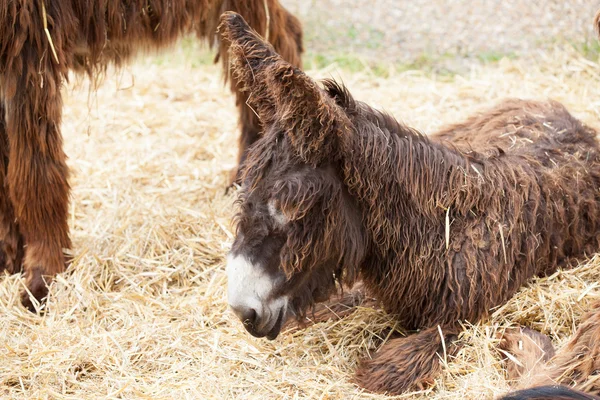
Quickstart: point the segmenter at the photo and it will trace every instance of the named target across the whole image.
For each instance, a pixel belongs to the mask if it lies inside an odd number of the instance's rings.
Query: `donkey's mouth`
[[[285,307],[282,307],[279,312],[279,314],[275,324],[270,331],[265,335],[268,340],[272,340],[276,339],[280,332],[283,324],[285,322],[285,318],[286,312]]]
[[[279,310],[277,318],[275,322],[270,329],[266,332],[261,332],[256,329],[252,324],[244,324],[247,331],[253,336],[259,338],[265,337],[269,340],[274,340],[278,336],[285,321],[286,312],[286,308],[282,306]]]

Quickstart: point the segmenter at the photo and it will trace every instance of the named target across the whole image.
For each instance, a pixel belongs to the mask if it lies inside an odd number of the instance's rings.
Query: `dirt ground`
[[[273,343],[251,337],[227,308],[224,258],[231,244],[235,194],[225,195],[226,182],[237,152],[237,116],[232,97],[222,85],[219,68],[206,62],[210,54],[187,41],[173,51],[144,58],[120,72],[111,72],[97,91],[90,91],[87,79],[74,79],[65,90],[64,137],[72,175],[71,227],[74,261],[70,269],[55,280],[45,315],[33,315],[19,306],[20,276],[0,276],[0,397],[30,399],[139,398],[160,399],[382,399],[388,397],[363,392],[351,382],[354,366],[383,340],[382,333],[395,326],[393,320],[380,311],[362,308],[340,321],[321,323],[298,332],[284,332]],[[310,76],[341,79],[357,98],[384,109],[414,127],[427,133],[507,97],[553,98],[562,102],[580,119],[600,129],[600,63],[591,24],[596,6],[589,1],[544,1],[457,1],[438,9],[433,2],[365,1],[324,0],[311,2],[288,0],[284,2],[305,21],[307,60]],[[463,349],[429,390],[404,396],[417,399],[490,399],[509,390],[496,335],[511,324],[523,324],[550,335],[557,346],[566,341],[575,329],[582,313],[600,298],[600,260],[593,258],[572,269],[535,281],[483,323],[465,326]],[[378,28],[367,34],[362,27],[377,22]],[[365,61],[359,65],[342,62],[351,58]],[[370,37],[378,38],[376,48],[369,48]],[[421,69],[409,68],[420,59]]]

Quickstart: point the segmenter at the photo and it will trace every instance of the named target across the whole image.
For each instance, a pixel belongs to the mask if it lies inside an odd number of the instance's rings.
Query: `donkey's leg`
[[[232,170],[230,176],[230,184],[238,183],[238,172],[245,160],[248,148],[258,139],[261,131],[261,126],[258,118],[252,109],[246,104],[247,94],[238,91],[236,94],[240,118],[240,131],[238,151],[238,159],[237,167]]]
[[[525,327],[509,328],[503,333],[499,348],[507,357],[505,361],[508,379],[516,383],[514,386],[518,388],[525,388],[538,385],[544,382],[548,372],[547,363],[555,354],[555,350],[549,337],[531,329]]]
[[[339,320],[355,312],[358,307],[373,308],[378,307],[379,303],[375,298],[368,296],[362,282],[359,282],[352,287],[346,290],[341,294],[335,296],[326,302],[317,304],[312,311],[302,321],[292,320],[288,321],[282,330],[290,329],[293,331],[300,330],[312,325],[330,320]]]
[[[426,329],[416,334],[401,338],[391,339],[380,348],[374,358],[362,361],[356,373],[356,380],[359,385],[373,392],[397,394],[412,390],[421,390],[432,384],[442,368],[442,363],[445,358],[453,356],[458,352],[459,346],[455,342],[458,332],[457,328],[441,329],[435,327]]]
[[[9,155],[9,143],[6,128],[5,109],[4,102],[0,101],[0,273],[6,270],[9,274],[20,272],[23,253],[23,247],[22,238],[20,234],[16,223],[12,204],[9,197],[8,188],[7,174]]]
[[[521,336],[505,335],[500,346],[514,356],[525,367],[525,371],[521,372],[517,371],[518,382],[517,389],[561,384],[571,386],[588,393],[600,395],[600,301],[594,305],[593,310],[584,316],[580,325],[573,337],[548,361],[547,356]],[[543,339],[538,346],[547,347]],[[539,337],[533,339],[534,343],[539,341]],[[536,362],[532,369],[531,361]],[[550,351],[543,352],[551,355]]]
[[[26,43],[22,51],[25,72],[19,76],[14,75],[5,77],[14,89],[13,93],[6,95],[7,121],[7,129],[10,146],[8,172],[9,193],[14,209],[16,219],[26,244],[23,266],[27,290],[23,292],[21,298],[23,305],[32,310],[34,309],[29,293],[38,301],[43,299],[47,294],[49,285],[55,275],[65,270],[65,261],[63,250],[71,247],[67,221],[69,189],[68,182],[68,171],[62,146],[60,127],[62,111],[62,100],[60,90],[62,82],[60,73],[56,70],[51,55],[39,56],[31,43]]]
[[[553,384],[557,383],[572,386],[579,390],[600,396],[600,302],[596,302],[590,312],[583,316],[581,324],[571,339],[557,351],[556,356],[551,359],[547,366],[548,372],[545,376],[541,376],[539,380],[531,383],[534,385]]]

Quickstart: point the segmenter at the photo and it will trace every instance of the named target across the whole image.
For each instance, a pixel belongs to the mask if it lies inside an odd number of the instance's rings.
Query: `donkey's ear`
[[[286,133],[298,155],[307,163],[317,164],[330,159],[335,153],[334,148],[339,137],[352,127],[350,121],[343,110],[325,92],[319,85],[300,70],[282,59],[267,42],[251,29],[239,14],[232,12],[227,12],[222,15],[219,30],[224,40],[228,42],[234,78],[243,89],[250,92],[248,101],[258,115],[265,127],[276,125],[277,129]]]
[[[230,70],[241,91],[251,92],[249,102],[264,124],[269,123],[269,117],[274,114],[275,106],[274,99],[267,89],[266,85],[267,71],[276,64],[283,64],[284,62],[269,43],[264,42],[258,33],[248,26],[242,16],[234,12],[229,11],[222,14],[218,30],[224,42],[228,44],[228,56],[230,64]]]
[[[598,10],[598,11],[595,18],[594,23],[596,31],[600,39],[600,10]]]

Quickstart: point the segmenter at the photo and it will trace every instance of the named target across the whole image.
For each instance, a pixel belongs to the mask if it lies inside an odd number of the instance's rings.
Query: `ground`
[[[353,367],[395,327],[392,319],[379,311],[363,308],[339,321],[321,323],[301,331],[284,332],[273,342],[252,338],[227,308],[224,258],[232,240],[235,193],[224,194],[230,169],[234,166],[237,149],[237,116],[232,97],[222,85],[219,68],[210,63],[211,53],[188,38],[170,52],[149,56],[118,72],[110,71],[98,90],[90,90],[88,80],[75,77],[65,89],[64,137],[72,175],[71,227],[74,264],[54,282],[45,315],[30,314],[18,304],[23,281],[18,275],[0,277],[0,396],[4,398],[136,398],[174,399],[386,398],[361,391],[352,382]],[[434,8],[429,2],[363,1],[304,2],[289,0],[284,2],[305,21],[307,55],[305,64],[311,76],[340,78],[357,98],[384,109],[414,127],[427,133],[509,96],[540,99],[551,97],[560,101],[585,122],[600,128],[600,70],[598,48],[591,26],[595,6],[593,1],[541,2],[509,1],[491,10],[482,7],[492,1],[454,2],[446,9]],[[452,399],[488,399],[509,391],[500,354],[496,351],[497,333],[510,324],[523,324],[550,335],[557,346],[567,340],[592,301],[600,299],[600,260],[592,257],[573,269],[536,280],[486,321],[465,327],[464,348],[427,392],[410,394],[409,398]],[[434,45],[443,36],[443,47]]]

